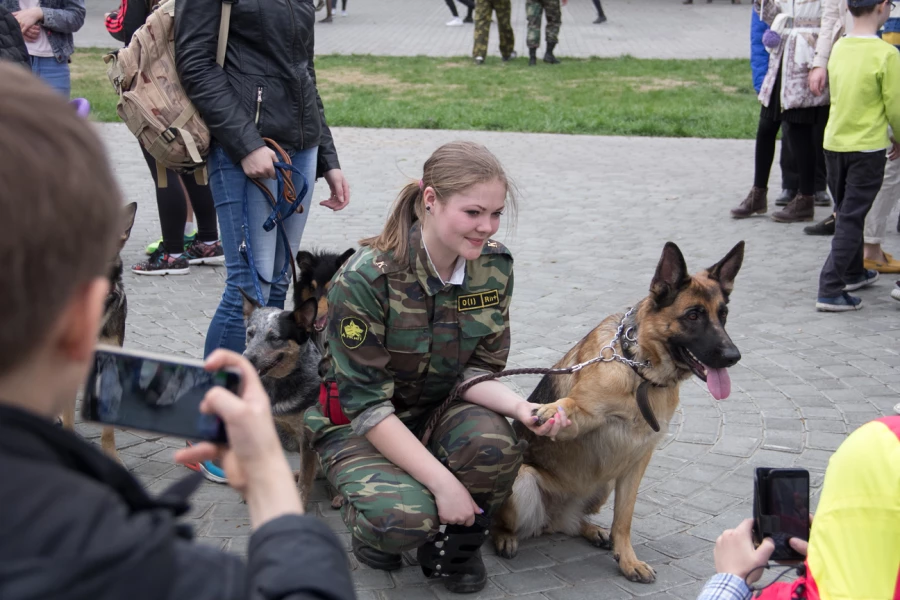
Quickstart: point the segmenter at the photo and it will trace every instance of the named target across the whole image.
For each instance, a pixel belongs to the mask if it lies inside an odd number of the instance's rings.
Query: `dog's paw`
[[[339,494],[333,496],[330,504],[332,509],[340,509],[344,505],[345,501],[343,496]]]
[[[627,562],[619,560],[619,567],[624,576],[630,581],[638,583],[653,583],[656,578],[655,570],[645,562],[637,560]]]
[[[497,554],[503,558],[512,559],[518,554],[518,539],[515,535],[509,534],[494,534],[493,539]]]
[[[606,529],[600,527],[592,523],[584,522],[581,527],[581,535],[596,547],[604,549],[611,549],[611,541],[609,533]]]

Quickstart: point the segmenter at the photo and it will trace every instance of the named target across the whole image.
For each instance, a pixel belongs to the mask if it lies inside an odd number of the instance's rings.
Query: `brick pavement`
[[[738,6],[720,0],[708,5],[702,0],[691,6],[683,6],[680,0],[602,0],[609,22],[598,26],[591,23],[597,15],[590,0],[571,0],[562,11],[563,22],[558,50],[559,57],[617,56],[630,55],[641,58],[747,58],[749,51],[749,0]],[[316,54],[365,54],[399,56],[470,56],[472,51],[473,25],[451,28],[444,26],[451,16],[443,0],[348,0],[349,17],[335,16],[335,23],[318,25],[316,29]],[[104,29],[102,15],[117,6],[120,0],[86,0],[88,14],[84,27],[75,35],[78,46],[116,47],[116,43]],[[525,47],[526,21],[524,12],[525,0],[513,0],[512,22],[516,38],[515,48],[520,56],[528,54]],[[497,28],[493,24],[488,56],[499,56]]]
[[[739,239],[747,240],[746,258],[733,295],[729,329],[744,358],[731,370],[734,391],[728,400],[716,403],[696,379],[682,387],[682,405],[647,472],[636,507],[634,538],[637,555],[658,569],[654,585],[631,584],[618,575],[612,556],[582,540],[555,535],[527,541],[515,561],[486,557],[492,579],[478,600],[523,596],[536,600],[618,599],[635,597],[692,598],[713,569],[712,544],[721,531],[751,514],[752,471],[757,466],[801,466],[811,470],[816,501],[828,457],[854,427],[890,411],[900,391],[900,305],[888,297],[890,278],[861,293],[867,308],[854,314],[824,315],[813,310],[816,280],[830,240],[803,236],[800,225],[780,225],[763,218],[733,222],[726,211],[745,194],[752,177],[753,141],[629,138],[506,133],[346,129],[333,130],[353,192],[352,205],[341,215],[317,207],[311,213],[303,245],[342,249],[380,228],[395,193],[411,178],[419,178],[422,161],[441,142],[464,137],[484,143],[501,158],[520,188],[520,212],[515,233],[498,235],[516,255],[517,285],[512,309],[513,339],[510,366],[548,366],[604,317],[644,297],[665,240],[678,242],[692,271],[714,263]],[[127,346],[201,356],[204,335],[223,283],[223,267],[194,267],[187,277],[124,277],[129,299]],[[136,144],[122,125],[100,125],[128,200],[139,201],[138,221],[123,254],[127,265],[140,259],[142,246],[159,235],[152,185]],[[250,531],[246,508],[230,488],[204,483],[190,516],[203,543],[245,554]],[[178,440],[119,432],[116,439],[127,466],[153,491],[159,491],[185,472],[170,461]],[[442,585],[425,585],[414,566],[389,574],[361,567],[350,557],[361,600],[448,597]],[[319,487],[308,508],[326,520],[349,546],[349,535]],[[526,393],[536,384],[536,378],[519,377],[510,385]],[[900,252],[900,238],[891,226],[885,248]],[[77,431],[97,441],[99,428],[81,423]],[[606,506],[596,519],[609,526],[612,511]]]

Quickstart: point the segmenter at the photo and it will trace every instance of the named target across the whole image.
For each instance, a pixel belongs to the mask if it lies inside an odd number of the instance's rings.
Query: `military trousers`
[[[509,57],[513,51],[515,39],[511,23],[511,0],[476,0],[475,13],[475,25],[473,57],[486,57],[488,46],[492,13],[496,12],[500,43],[500,52],[502,57]]]
[[[526,44],[528,48],[536,48],[540,47],[542,13],[546,14],[546,26],[545,37],[548,44],[558,44],[558,37],[561,24],[561,13],[560,0],[527,0],[526,4],[527,26],[527,33]]]
[[[362,542],[381,551],[396,554],[419,547],[435,535],[441,525],[434,496],[425,486],[387,459],[364,437],[356,436],[349,425],[322,429],[313,443],[328,479],[344,498],[342,517],[350,532]],[[505,417],[480,406],[464,402],[458,402],[451,405],[437,424],[427,446],[428,450],[457,477],[488,516],[497,511],[510,493],[521,462],[526,442],[518,440],[510,424]]]

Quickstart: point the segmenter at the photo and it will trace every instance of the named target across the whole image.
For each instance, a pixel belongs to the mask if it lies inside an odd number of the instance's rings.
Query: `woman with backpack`
[[[132,272],[139,275],[183,275],[189,273],[190,265],[207,264],[222,264],[224,259],[222,246],[218,239],[218,228],[215,208],[209,186],[199,184],[192,174],[181,175],[171,170],[166,170],[166,186],[160,187],[158,166],[155,159],[147,150],[140,147],[153,179],[162,234],[162,240],[148,247],[149,258],[132,266]],[[113,38],[128,45],[135,31],[143,25],[153,8],[158,4],[158,0],[122,0],[119,9],[104,16],[107,30]],[[197,230],[190,222],[190,208],[196,216]]]
[[[283,307],[291,272],[284,276],[284,264],[299,246],[309,210],[315,178],[324,176],[332,195],[321,204],[333,210],[342,210],[350,200],[349,186],[342,173],[315,80],[314,43],[315,6],[311,0],[232,4],[223,68],[216,63],[220,23],[222,0],[190,0],[175,3],[175,48],[176,68],[186,93],[210,129],[212,140],[208,161],[210,185],[218,217],[227,273],[225,290],[207,333],[205,355],[222,346],[241,353],[246,346],[241,289],[260,297],[267,306]],[[255,179],[277,197],[274,162],[280,159],[263,138],[273,141],[288,154],[292,163],[310,183],[299,210],[283,221],[290,248],[286,248],[277,226],[267,231],[263,225],[273,210],[268,196],[249,180]],[[293,173],[292,180],[298,195],[303,188],[302,176]]]

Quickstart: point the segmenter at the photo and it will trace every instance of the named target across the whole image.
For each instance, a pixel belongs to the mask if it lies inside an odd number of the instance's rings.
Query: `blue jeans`
[[[234,164],[219,144],[213,144],[208,158],[209,180],[218,218],[226,268],[226,285],[219,305],[209,327],[205,344],[205,356],[220,346],[242,354],[245,348],[245,326],[243,316],[243,299],[240,288],[255,298],[254,274],[239,251],[243,236],[242,228],[244,194],[248,195],[249,209],[249,222],[253,259],[257,269],[264,279],[271,281],[279,276],[284,263],[284,244],[278,241],[278,227],[266,233],[263,228],[263,223],[272,211],[270,200],[248,180],[239,164]],[[318,146],[292,154],[292,162],[308,179],[309,187],[302,203],[303,213],[295,213],[283,222],[293,255],[297,252],[309,212],[315,178]],[[266,306],[283,308],[291,276],[290,269],[285,277],[273,286],[259,281]],[[263,180],[274,195],[276,191],[276,180]],[[293,175],[293,181],[298,193],[302,186],[300,175]]]
[[[71,87],[70,80],[70,70],[67,62],[60,63],[53,57],[43,57],[31,56],[32,70],[35,75],[39,77],[46,83],[69,99]]]

